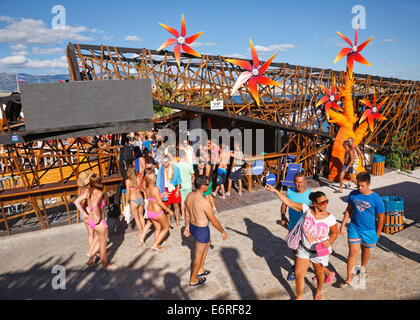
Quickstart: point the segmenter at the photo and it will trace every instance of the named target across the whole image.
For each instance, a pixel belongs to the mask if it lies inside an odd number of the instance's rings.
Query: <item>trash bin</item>
[[[385,221],[383,231],[387,234],[391,234],[395,233],[404,229],[404,200],[402,197],[392,196],[385,196],[381,198],[385,204]]]
[[[384,172],[385,158],[386,160],[385,156],[381,155],[373,155],[373,160],[371,173],[374,175],[380,176],[383,175]]]

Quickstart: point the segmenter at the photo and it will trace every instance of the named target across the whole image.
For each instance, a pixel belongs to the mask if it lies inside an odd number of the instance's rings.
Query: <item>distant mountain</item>
[[[38,83],[57,83],[59,80],[64,82],[67,80],[71,81],[70,74],[52,75],[35,75],[31,74],[19,73],[19,77],[22,77],[25,82],[29,84]],[[16,74],[14,73],[4,72],[0,74],[0,92],[12,92],[17,91]]]

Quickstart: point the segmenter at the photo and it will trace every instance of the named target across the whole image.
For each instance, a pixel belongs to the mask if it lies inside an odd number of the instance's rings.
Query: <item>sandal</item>
[[[198,278],[199,280],[197,283],[193,284],[190,283],[189,286],[197,286],[201,285],[205,283],[206,279],[205,277],[201,278]]]
[[[341,286],[338,287],[343,288],[348,288],[352,286],[349,282],[345,281],[347,282],[345,282],[339,285]]]
[[[210,270],[206,270],[202,273],[197,275],[197,277],[206,276],[210,274],[212,272]]]
[[[325,283],[330,283],[334,281],[335,277],[335,272],[331,272],[329,277],[328,275],[325,280]]]

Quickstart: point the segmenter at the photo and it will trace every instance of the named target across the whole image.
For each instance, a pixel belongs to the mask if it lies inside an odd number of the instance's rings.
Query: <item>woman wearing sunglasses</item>
[[[299,204],[292,201],[273,187],[268,185],[267,190],[275,193],[283,203],[295,210],[303,213],[301,225],[302,229],[302,235],[299,246],[297,250],[295,270],[296,278],[296,287],[297,295],[296,300],[301,300],[303,295],[305,276],[311,261],[316,274],[317,284],[316,292],[314,296],[315,300],[322,300],[322,287],[325,281],[325,273],[331,277],[327,268],[328,264],[329,256],[332,252],[331,246],[338,236],[336,217],[327,211],[328,200],[325,194],[321,191],[313,192],[308,196],[311,201],[311,208],[304,204]]]

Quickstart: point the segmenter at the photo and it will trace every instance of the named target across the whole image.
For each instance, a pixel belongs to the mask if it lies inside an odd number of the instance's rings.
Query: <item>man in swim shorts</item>
[[[196,240],[196,246],[195,257],[193,263],[193,267],[190,280],[190,286],[197,286],[205,283],[206,279],[204,276],[210,274],[210,270],[204,270],[204,264],[211,241],[210,237],[209,220],[214,226],[214,227],[222,233],[223,240],[227,239],[228,235],[221,226],[217,218],[213,214],[210,202],[202,195],[208,188],[208,180],[205,175],[200,175],[195,180],[195,185],[196,191],[188,194],[185,202],[186,208],[185,223],[186,227],[184,233],[187,238],[192,234]]]
[[[339,184],[340,190],[338,191],[342,192],[343,190],[343,184],[344,176],[348,173],[349,173],[353,182],[357,183],[353,175],[353,169],[354,155],[350,148],[350,144],[348,140],[347,140],[343,142],[343,146],[345,150],[344,160],[343,163],[344,163],[340,174],[340,180]]]

